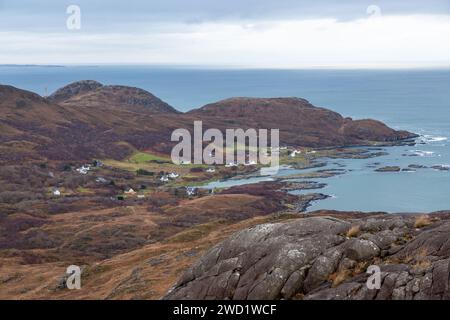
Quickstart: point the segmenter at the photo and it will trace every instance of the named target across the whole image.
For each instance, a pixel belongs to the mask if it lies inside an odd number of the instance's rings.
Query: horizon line
[[[0,67],[43,67],[54,68],[77,67],[96,67],[115,66],[119,67],[134,66],[141,66],[167,68],[174,68],[224,70],[291,70],[369,70],[373,71],[380,70],[440,70],[450,69],[450,63],[439,65],[384,65],[380,66],[376,65],[322,65],[300,66],[271,66],[267,67],[263,66],[227,65],[205,65],[189,64],[167,63],[147,63],[143,62],[131,63],[94,63],[59,63],[55,64],[39,63],[12,63],[0,64]]]

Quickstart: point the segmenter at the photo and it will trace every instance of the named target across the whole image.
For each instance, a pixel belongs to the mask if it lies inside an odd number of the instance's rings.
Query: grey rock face
[[[449,279],[450,273],[450,223],[440,220],[422,231],[414,228],[414,217],[395,215],[380,215],[348,220],[327,216],[315,216],[298,219],[286,222],[260,225],[237,233],[211,249],[185,273],[167,294],[164,299],[376,299],[380,300],[393,299],[397,300],[410,299],[450,299]],[[370,264],[380,266],[380,289],[371,289],[366,285],[371,274],[365,272]],[[361,228],[360,236],[356,238],[348,238],[345,233],[355,224]]]
[[[78,81],[70,84],[64,87],[59,89],[48,97],[48,99],[54,102],[60,102],[68,99],[76,95],[81,94],[95,90],[103,86],[102,84],[96,81],[90,80],[81,80],[83,81]]]
[[[305,284],[315,283],[324,276],[327,270],[332,270],[337,262],[332,253],[328,253],[328,257],[323,257],[329,265],[316,264],[316,273],[306,278],[303,270],[308,269],[319,256],[326,253],[328,249],[337,246],[345,241],[343,234],[349,227],[350,223],[329,217],[316,217],[298,220],[289,223],[265,224],[237,233],[221,244],[212,249],[204,256],[182,277],[174,289],[168,294],[167,298],[176,299],[205,299],[209,298],[228,299],[264,299],[289,298]]]
[[[368,260],[379,255],[380,253],[380,248],[373,242],[369,240],[361,239],[352,239],[348,241],[346,251],[346,257],[356,261],[363,261]]]

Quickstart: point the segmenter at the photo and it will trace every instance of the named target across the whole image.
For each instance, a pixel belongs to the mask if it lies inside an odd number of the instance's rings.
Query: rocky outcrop
[[[450,167],[446,165],[435,165],[431,167],[432,169],[442,171],[450,171]]]
[[[48,99],[53,102],[59,103],[67,100],[75,96],[87,93],[95,90],[103,86],[102,84],[96,81],[92,80],[81,80],[83,81],[78,81],[65,86],[59,89],[49,96]]]
[[[413,169],[424,169],[428,167],[424,165],[412,164],[408,166],[408,168]]]
[[[287,222],[261,225],[239,232],[210,250],[181,277],[178,282],[166,295],[164,299],[351,299],[449,299],[450,245],[449,237],[450,225],[447,215],[434,216],[431,220],[432,224],[423,229],[415,228],[415,216],[381,214],[364,216],[335,214],[327,216],[316,216],[301,218]],[[365,273],[370,265],[379,266],[380,288],[373,288],[367,285],[371,273]]]
[[[398,166],[387,166],[379,168],[378,168],[374,171],[379,172],[400,172],[401,170],[402,169]]]
[[[73,83],[66,86],[58,90],[48,98],[63,105],[76,106],[125,110],[138,112],[167,113],[178,113],[174,108],[149,92],[139,88],[125,86],[111,85],[103,85],[95,81],[86,80]]]

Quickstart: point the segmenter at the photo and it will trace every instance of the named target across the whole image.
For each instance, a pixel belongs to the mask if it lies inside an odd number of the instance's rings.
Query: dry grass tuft
[[[330,275],[329,279],[332,283],[332,285],[331,285],[333,288],[338,286],[346,280],[352,275],[352,271],[347,269],[344,269]]]
[[[429,216],[427,215],[423,215],[418,217],[415,219],[414,227],[417,228],[421,228],[430,225],[432,222]]]
[[[366,271],[368,267],[371,263],[368,261],[361,261],[360,263],[359,261],[354,269],[354,273],[355,275],[360,274],[366,272]]]
[[[415,263],[412,267],[416,270],[423,270],[427,269],[431,266],[431,262],[428,260],[423,260]]]
[[[346,236],[350,238],[355,237],[357,237],[359,235],[360,231],[360,226],[358,225],[354,225],[356,226],[353,226],[347,231]]]

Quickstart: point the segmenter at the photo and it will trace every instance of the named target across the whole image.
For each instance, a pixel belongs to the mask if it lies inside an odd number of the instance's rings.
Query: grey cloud
[[[139,31],[139,28],[144,28],[163,23],[177,23],[194,24],[213,21],[234,20],[241,20],[250,21],[280,19],[299,19],[324,17],[342,20],[350,20],[364,17],[368,6],[372,4],[378,5],[384,15],[395,14],[422,14],[431,13],[450,14],[450,1],[446,0],[335,0],[152,0],[148,1],[128,0],[112,0],[108,1],[100,0],[23,0],[19,1],[11,0],[0,0],[0,31],[38,30],[59,32],[64,31],[66,15],[65,8],[72,3],[81,6],[83,16],[84,30],[89,31],[115,32],[119,30],[130,30]]]

